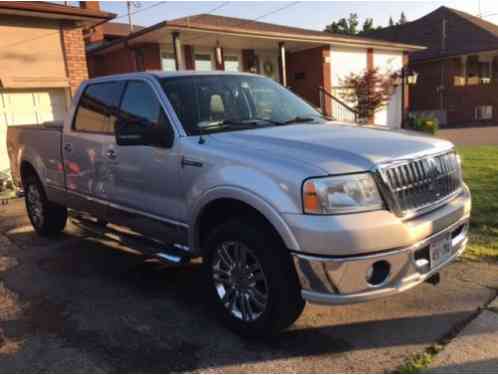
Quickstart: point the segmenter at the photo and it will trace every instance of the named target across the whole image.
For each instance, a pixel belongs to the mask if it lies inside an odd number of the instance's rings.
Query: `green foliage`
[[[409,125],[413,130],[425,132],[434,135],[438,131],[439,127],[439,122],[437,118],[432,116],[410,116],[409,119]]]
[[[390,27],[394,26],[394,22],[391,16],[389,18],[389,27]]]
[[[378,29],[379,27],[375,28],[373,18],[365,18],[361,31],[359,28],[359,16],[355,13],[351,13],[347,18],[342,18],[337,21],[332,22],[330,25],[326,26],[324,31],[332,33],[348,35],[356,35],[362,33],[366,33]]]

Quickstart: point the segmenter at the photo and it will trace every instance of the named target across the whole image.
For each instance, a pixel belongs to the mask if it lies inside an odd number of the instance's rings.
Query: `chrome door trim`
[[[152,219],[162,222],[185,228],[190,228],[188,224],[171,219],[159,216],[142,211],[130,208],[104,200],[95,197],[82,194],[75,191],[67,190],[68,193],[72,194],[84,199],[107,206],[134,214],[136,214]]]

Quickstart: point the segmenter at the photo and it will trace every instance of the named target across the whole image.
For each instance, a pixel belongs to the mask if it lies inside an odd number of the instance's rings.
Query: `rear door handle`
[[[67,142],[64,146],[64,150],[67,152],[72,152],[72,144],[68,143]]]
[[[117,155],[116,151],[112,149],[111,149],[107,151],[105,155],[106,155],[106,157],[112,160],[116,159]]]

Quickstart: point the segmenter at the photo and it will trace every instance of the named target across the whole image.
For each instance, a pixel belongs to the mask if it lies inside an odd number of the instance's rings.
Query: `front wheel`
[[[42,236],[48,236],[60,233],[65,227],[67,219],[67,209],[64,207],[49,201],[39,180],[36,176],[32,175],[27,177],[24,185],[26,206],[29,218],[36,232]]]
[[[290,326],[300,315],[304,307],[304,302],[300,294],[300,288],[289,252],[282,245],[278,238],[261,223],[257,221],[232,220],[216,228],[207,241],[208,256],[205,260],[205,270],[209,280],[211,298],[218,315],[229,328],[243,336],[252,337],[272,335]]]

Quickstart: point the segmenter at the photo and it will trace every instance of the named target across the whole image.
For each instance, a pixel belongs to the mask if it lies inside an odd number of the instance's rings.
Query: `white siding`
[[[367,49],[334,47],[331,47],[330,57],[331,59],[331,80],[332,88],[337,88],[341,86],[341,80],[352,73],[359,73],[366,70],[367,66]]]
[[[375,114],[374,123],[378,125],[383,125],[398,129],[401,125],[401,87],[398,85],[390,101],[387,106]],[[394,52],[390,51],[374,50],[373,62],[375,67],[379,67],[381,73],[401,71],[400,70],[403,64],[403,57],[402,52]]]

